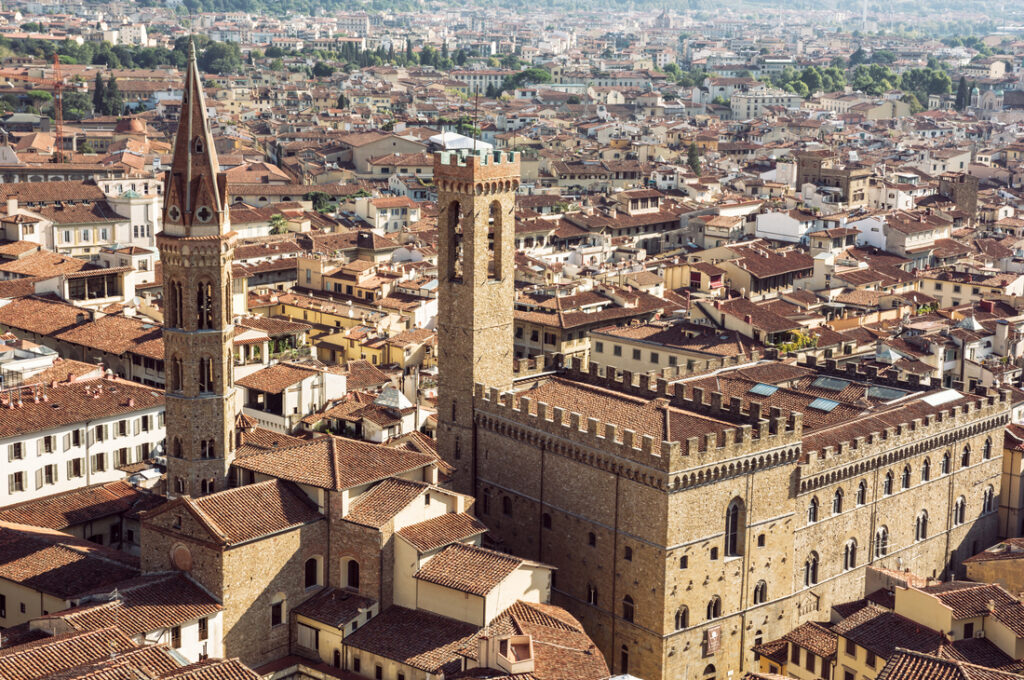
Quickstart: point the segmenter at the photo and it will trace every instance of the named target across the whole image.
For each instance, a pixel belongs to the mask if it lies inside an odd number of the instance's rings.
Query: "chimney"
[[[7,201],[7,214],[12,215],[17,212],[18,206],[18,198],[9,198]]]

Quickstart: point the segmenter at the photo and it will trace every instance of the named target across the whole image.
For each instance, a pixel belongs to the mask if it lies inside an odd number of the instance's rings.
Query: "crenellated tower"
[[[520,161],[517,153],[464,151],[442,152],[435,156],[434,180],[438,191],[439,302],[438,319],[439,422],[438,445],[442,457],[456,468],[455,489],[472,494],[475,475],[473,395],[476,382],[502,391],[511,389],[513,370],[514,240],[515,195],[520,181]]]
[[[165,325],[164,333],[166,386],[167,486],[168,496],[187,495],[197,497],[227,488],[229,471],[234,452],[234,391],[232,371],[232,346],[233,334],[231,267],[236,234],[231,230],[226,193],[226,178],[220,171],[205,108],[201,77],[198,70],[194,46],[190,46],[180,117],[174,144],[172,166],[165,179],[163,229],[157,239],[162,266]]]

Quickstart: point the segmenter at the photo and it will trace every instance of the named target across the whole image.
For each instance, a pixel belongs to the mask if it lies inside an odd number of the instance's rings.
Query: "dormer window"
[[[199,154],[204,152],[204,146],[203,141],[200,137],[196,137],[193,141],[193,153]]]

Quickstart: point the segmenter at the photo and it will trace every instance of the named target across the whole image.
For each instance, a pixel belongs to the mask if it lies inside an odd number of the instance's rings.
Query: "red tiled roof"
[[[446,545],[463,541],[486,532],[488,528],[475,517],[466,513],[447,513],[400,529],[396,532],[421,552],[431,551]]]
[[[523,563],[522,559],[503,553],[460,543],[453,543],[428,561],[413,577],[417,579],[469,594],[483,597]]]

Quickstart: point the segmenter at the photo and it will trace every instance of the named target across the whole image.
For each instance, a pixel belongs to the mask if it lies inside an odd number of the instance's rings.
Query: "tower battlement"
[[[434,179],[447,179],[459,181],[501,180],[515,180],[517,185],[520,175],[520,157],[518,152],[456,150],[438,152],[435,156]]]

